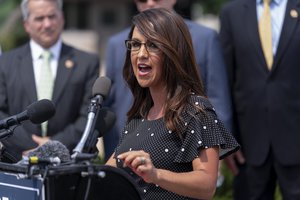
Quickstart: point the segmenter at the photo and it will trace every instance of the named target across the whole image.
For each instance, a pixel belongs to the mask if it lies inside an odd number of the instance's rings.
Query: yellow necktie
[[[270,4],[271,0],[263,0],[263,6],[264,8],[261,16],[259,22],[259,33],[263,51],[267,64],[269,71],[272,67],[273,61],[272,40],[272,28],[271,23]]]
[[[44,51],[42,54],[42,60],[43,58],[42,64],[40,67],[40,79],[38,85],[38,92],[37,90],[39,100],[43,99],[47,99],[51,100],[52,99],[52,95],[54,83],[53,76],[51,71],[51,67],[50,63],[51,59],[51,52],[49,51]],[[47,125],[48,125],[47,121],[41,124],[42,130],[42,136],[46,136],[47,132]]]

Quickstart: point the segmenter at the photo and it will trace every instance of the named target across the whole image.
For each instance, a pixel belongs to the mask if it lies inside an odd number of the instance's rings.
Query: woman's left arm
[[[192,198],[203,199],[211,199],[215,193],[218,170],[219,156],[219,147],[214,147],[201,150],[199,157],[194,159],[192,163],[193,167],[193,171],[189,172],[181,173],[172,172],[168,170],[158,169],[153,165],[149,154],[143,151],[132,151],[124,153],[119,155],[118,158],[123,160],[125,166],[130,167],[135,173],[143,178],[145,182],[156,184],[163,188],[167,190],[183,196],[187,196]]]

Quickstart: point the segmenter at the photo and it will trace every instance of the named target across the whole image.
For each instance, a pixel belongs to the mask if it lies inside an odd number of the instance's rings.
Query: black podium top
[[[84,199],[93,200],[99,199],[112,200],[118,199],[119,200],[141,200],[141,194],[136,183],[131,176],[121,169],[105,165],[88,165],[84,163],[79,164],[72,164],[53,166],[48,166],[46,172],[45,168],[39,169],[35,169],[34,174],[37,175],[39,174],[43,176],[46,196],[46,200],[55,200],[59,199],[78,200]],[[15,164],[3,163],[0,162],[0,171],[18,174],[24,174],[28,173],[28,166]],[[28,176],[28,179],[35,179],[35,176]]]

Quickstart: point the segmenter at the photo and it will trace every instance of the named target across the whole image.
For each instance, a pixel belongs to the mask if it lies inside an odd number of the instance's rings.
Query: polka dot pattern
[[[232,152],[236,150],[239,146],[233,137],[224,127],[223,123],[218,119],[212,106],[206,98],[193,95],[191,97],[191,105],[188,105],[183,113],[183,119],[184,121],[180,129],[183,139],[180,139],[177,133],[167,130],[162,119],[150,121],[140,118],[134,119],[125,126],[122,137],[116,151],[115,156],[127,151],[128,149],[135,150],[143,150],[150,153],[153,164],[158,168],[166,169],[175,172],[187,172],[192,170],[192,161],[199,156],[200,151],[203,149],[218,146],[220,147],[220,159]],[[157,185],[146,183],[128,168],[124,168],[137,182],[140,188],[143,199],[166,199],[170,200],[191,199],[165,190]],[[195,105],[201,107],[203,111],[196,110],[192,105]],[[122,168],[122,163],[117,161],[117,166]]]

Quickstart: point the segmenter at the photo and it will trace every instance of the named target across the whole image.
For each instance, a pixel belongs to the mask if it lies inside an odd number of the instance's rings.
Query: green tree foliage
[[[27,37],[27,36],[23,28],[21,16],[21,13],[19,7],[20,0],[0,0],[0,43],[2,51],[10,50],[11,49],[15,47],[24,42]]]
[[[225,2],[230,1],[228,0],[198,0],[201,5],[203,6],[203,10],[204,14],[211,13],[209,14],[214,14],[218,15],[220,10],[222,6]]]

